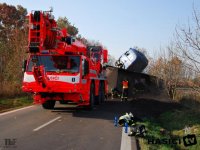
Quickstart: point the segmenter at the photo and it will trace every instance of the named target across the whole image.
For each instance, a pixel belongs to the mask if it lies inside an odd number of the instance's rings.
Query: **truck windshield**
[[[47,72],[66,72],[75,73],[79,72],[80,64],[80,57],[78,56],[54,56],[47,55],[43,56],[31,56],[27,69],[27,71],[32,71],[33,64],[35,63],[37,66],[44,65],[46,73]]]

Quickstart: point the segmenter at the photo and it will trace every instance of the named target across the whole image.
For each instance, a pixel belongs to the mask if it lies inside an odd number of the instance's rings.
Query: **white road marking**
[[[12,113],[26,109],[28,109],[34,107],[34,105],[26,107],[25,107],[18,109],[6,112],[0,114],[0,116],[6,115]]]
[[[130,126],[128,129],[128,133],[123,132],[125,131],[125,127],[123,127],[122,130],[121,146],[120,150],[131,150],[131,138],[132,137],[128,136],[128,134],[130,131]]]
[[[52,123],[61,118],[61,116],[58,117],[54,118],[56,119],[53,119],[46,123],[34,129],[33,131],[37,131],[46,126]]]

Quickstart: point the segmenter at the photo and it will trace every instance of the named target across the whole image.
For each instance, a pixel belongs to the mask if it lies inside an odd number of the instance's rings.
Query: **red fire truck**
[[[107,50],[100,46],[87,46],[68,34],[66,29],[59,29],[51,11],[33,11],[28,15],[29,21],[28,52],[29,56],[28,60],[24,60],[24,75],[22,88],[24,92],[28,92],[33,93],[34,102],[42,105],[44,109],[53,109],[56,101],[60,101],[60,103],[74,102],[79,106],[84,106],[92,109],[95,104],[99,104],[103,102],[105,98],[107,91],[107,82],[105,74],[105,67],[104,67],[107,62]]]

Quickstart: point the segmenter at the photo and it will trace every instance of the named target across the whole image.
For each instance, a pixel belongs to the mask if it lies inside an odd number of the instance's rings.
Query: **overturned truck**
[[[112,89],[116,89],[119,93],[122,93],[122,81],[126,79],[127,80],[129,81],[129,85],[128,94],[129,97],[133,97],[138,93],[142,94],[147,93],[154,93],[163,90],[163,81],[154,76],[151,76],[141,72],[147,67],[148,63],[148,59],[147,59],[144,54],[137,50],[132,48],[131,48],[123,54],[116,62],[115,65],[117,67],[109,66],[106,69],[106,73],[108,84],[108,92],[111,93]]]
[[[158,90],[163,90],[163,80],[156,78],[158,77],[148,75],[148,74],[134,72],[127,70],[122,69],[110,66],[106,68],[106,73],[108,84],[108,92],[111,93],[111,90],[114,88],[118,90],[120,94],[122,91],[122,81],[125,79],[129,81],[129,90],[128,88],[129,97],[132,97],[139,93],[141,94],[144,93],[153,93],[157,94],[156,92],[160,91]]]
[[[120,56],[118,60],[115,62],[115,66],[118,68],[119,68],[131,71],[137,72],[141,72],[146,68],[148,64],[148,60],[145,55],[141,52],[133,48],[130,48],[130,49]]]

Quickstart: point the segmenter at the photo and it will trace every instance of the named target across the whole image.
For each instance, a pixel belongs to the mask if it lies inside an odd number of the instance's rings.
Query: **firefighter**
[[[126,100],[127,102],[128,96],[128,79],[127,81],[126,79],[122,81],[122,94],[121,101]]]
[[[130,126],[134,125],[134,117],[132,113],[130,111],[129,115],[127,112],[126,114],[119,117],[118,124],[121,126],[125,126],[125,122],[126,123]]]

